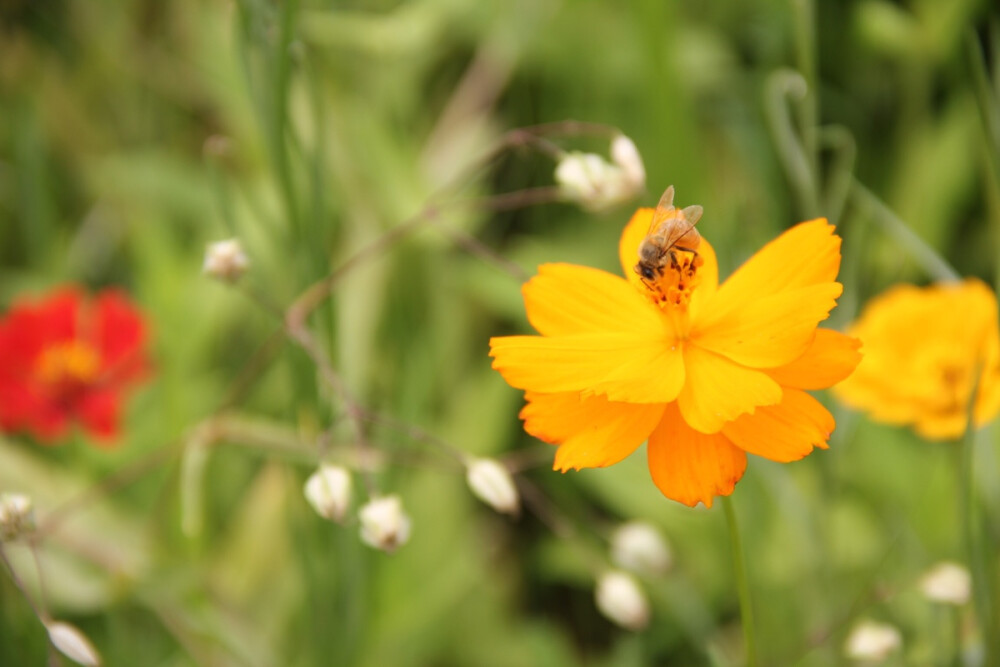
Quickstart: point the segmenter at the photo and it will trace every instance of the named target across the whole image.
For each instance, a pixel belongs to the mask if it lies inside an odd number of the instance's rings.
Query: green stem
[[[796,58],[798,70],[806,82],[805,94],[800,97],[797,104],[797,111],[799,130],[806,155],[810,180],[805,203],[809,217],[819,215],[821,180],[819,170],[817,129],[819,125],[818,102],[818,83],[816,63],[817,43],[814,0],[793,0],[792,4],[795,18],[796,34]]]
[[[952,644],[953,650],[952,663],[953,667],[961,667],[964,663],[963,656],[962,633],[962,624],[961,620],[962,608],[958,606],[954,606],[949,609],[951,615],[952,637]]]
[[[979,115],[985,155],[986,199],[995,243],[1000,243],[1000,104],[996,101],[1000,90],[995,91],[991,86],[985,56],[979,45],[976,35],[971,30],[967,36],[967,51],[973,86]],[[1000,37],[996,31],[991,31],[991,40],[994,52],[1000,47]],[[994,287],[1000,290],[1000,264],[995,268]]]
[[[815,177],[808,152],[795,128],[788,108],[791,100],[802,100],[808,93],[808,85],[805,78],[797,72],[786,70],[778,70],[768,78],[765,100],[765,111],[779,157],[806,216],[816,215],[819,206]]]
[[[744,552],[734,509],[729,497],[725,496],[722,500],[732,549],[734,573],[737,585],[742,625],[745,644],[746,662],[747,667],[756,667],[757,663],[756,641],[755,637],[752,606]]]
[[[855,179],[851,191],[852,197],[860,207],[868,211],[871,216],[890,236],[904,247],[936,281],[947,282],[958,282],[961,278],[958,273],[947,261],[922,239],[881,200],[873,193]]]
[[[974,408],[978,393],[981,368],[978,367],[968,408],[966,432],[961,442],[961,456],[959,472],[959,498],[964,545],[972,580],[972,592],[977,623],[982,637],[985,656],[985,664],[996,664],[995,660],[1000,657],[997,653],[997,640],[994,636],[994,628],[992,602],[993,581],[988,575],[981,543],[981,526],[976,494],[974,453],[975,439]]]

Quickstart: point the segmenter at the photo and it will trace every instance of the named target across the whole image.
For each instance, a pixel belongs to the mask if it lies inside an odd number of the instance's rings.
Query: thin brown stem
[[[367,437],[364,418],[365,410],[349,390],[346,384],[334,369],[325,350],[301,320],[293,319],[291,309],[286,320],[286,329],[290,338],[297,343],[316,365],[322,378],[333,390],[344,404],[348,419],[351,424],[359,447],[366,451],[372,449]],[[378,496],[378,488],[373,472],[365,469],[364,479],[370,496]]]
[[[5,566],[9,572],[13,583],[25,599],[32,611],[42,624],[46,625],[50,619],[43,609],[37,604],[28,592],[26,587],[10,561],[5,549],[3,545],[0,545],[0,560]]]
[[[463,464],[470,458],[463,450],[415,425],[406,423],[389,416],[363,410],[362,418],[370,422],[384,425],[402,433],[414,440],[430,444],[442,450],[448,455]]]
[[[327,299],[340,281],[367,260],[380,254],[396,243],[428,225],[433,224],[444,210],[458,207],[495,211],[513,210],[529,206],[560,201],[562,197],[560,190],[556,187],[547,186],[482,197],[453,201],[446,204],[429,204],[416,214],[402,223],[392,228],[347,259],[330,273],[305,289],[288,308],[285,316],[286,322],[297,324],[302,322]],[[487,250],[492,260],[500,257],[476,240],[474,245],[477,251]],[[525,272],[518,269],[516,278],[521,279]],[[467,244],[472,237],[465,236],[462,240]],[[466,245],[467,250],[472,246]]]
[[[523,477],[518,477],[518,488],[524,501],[525,506],[531,512],[560,539],[573,539],[577,533],[572,522],[556,510],[554,505],[542,492],[538,486]]]
[[[460,230],[442,226],[442,230],[453,239],[455,243],[471,254],[493,265],[519,282],[526,282],[531,275],[518,265],[497,253],[474,237]]]

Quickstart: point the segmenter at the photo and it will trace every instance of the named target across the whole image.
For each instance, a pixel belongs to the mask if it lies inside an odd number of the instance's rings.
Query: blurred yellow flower
[[[654,481],[665,496],[691,506],[701,502],[710,507],[716,495],[729,495],[745,471],[747,452],[783,462],[800,459],[817,447],[824,448],[835,423],[828,411],[805,391],[828,387],[850,373],[858,362],[857,340],[816,326],[827,317],[842,289],[836,278],[840,261],[840,239],[824,219],[799,224],[765,247],[720,286],[715,251],[703,240],[695,253],[678,249],[653,290],[635,272],[639,247],[648,232],[655,211],[640,208],[624,230],[618,250],[626,279],[595,269],[565,264],[546,264],[522,289],[529,321],[542,336],[509,336],[490,340],[494,366],[512,386],[526,391],[525,429],[537,438],[558,445],[554,467],[561,470],[608,466],[622,460],[648,439],[648,463]]]
[[[977,368],[981,369],[980,385],[974,408],[974,422],[978,426],[991,421],[1000,410],[1000,336],[997,301],[992,291],[980,280],[968,279],[960,283],[944,283],[922,288],[906,284],[893,287],[869,303],[849,333],[862,341],[864,357],[854,374],[835,388],[836,395],[848,405],[867,412],[873,420],[891,424],[912,425],[919,434],[930,439],[956,439],[966,430],[967,414]]]

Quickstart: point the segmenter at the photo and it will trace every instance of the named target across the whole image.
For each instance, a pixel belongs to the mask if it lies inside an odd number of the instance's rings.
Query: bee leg
[[[678,245],[674,247],[675,249],[691,253],[695,257],[699,256],[698,252],[694,249]],[[671,254],[673,258],[673,253],[671,253]]]
[[[669,252],[671,268],[676,271],[680,269],[680,265],[677,259],[675,250],[680,248],[672,248],[667,252]]]
[[[676,249],[691,253],[692,255],[692,259],[691,263],[692,267],[696,268],[703,263],[698,252],[694,249],[681,246],[676,246]]]

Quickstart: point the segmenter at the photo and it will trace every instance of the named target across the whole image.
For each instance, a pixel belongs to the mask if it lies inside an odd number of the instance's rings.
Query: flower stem
[[[961,448],[959,475],[959,502],[964,545],[972,580],[972,588],[974,607],[985,655],[985,664],[995,664],[995,660],[1000,657],[997,653],[997,640],[994,635],[993,604],[993,581],[988,575],[981,542],[981,530],[982,526],[977,501],[974,455],[975,441],[974,407],[979,388],[981,367],[977,371],[967,412],[967,424],[965,434],[960,444]]]
[[[960,667],[964,664],[963,655],[961,607],[955,606],[949,610],[951,617],[951,626],[953,655],[951,663],[952,667]]]
[[[747,667],[756,667],[757,661],[756,642],[754,628],[752,605],[743,546],[732,502],[729,497],[725,495],[722,499],[731,545],[734,571],[738,592],[742,625],[745,645],[746,663]]]

